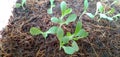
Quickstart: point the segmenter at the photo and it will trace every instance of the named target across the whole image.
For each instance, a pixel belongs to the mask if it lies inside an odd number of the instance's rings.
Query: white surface
[[[1,30],[7,25],[8,21],[8,20],[12,14],[13,13],[11,13],[13,8],[12,8],[16,1],[17,0],[0,0],[0,30]]]
[[[12,14],[13,6],[16,2],[16,0],[0,0],[0,31],[8,24],[8,20]],[[2,38],[1,34],[0,37],[1,38]]]

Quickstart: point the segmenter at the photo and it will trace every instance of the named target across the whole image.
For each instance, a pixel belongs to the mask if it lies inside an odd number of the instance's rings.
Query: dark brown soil
[[[50,18],[53,16],[59,17],[61,15],[60,10],[60,2],[63,0],[55,0],[56,7],[53,9],[54,13],[55,14],[51,15],[47,14],[47,9],[48,9],[50,5],[49,0],[27,0],[27,3],[24,10],[21,8],[14,8],[13,15],[9,20],[9,25],[7,25],[4,29],[1,34],[2,36],[2,40],[1,38],[0,43],[3,45],[1,46],[0,47],[0,57],[120,57],[120,23],[119,19],[117,22],[110,22],[106,20],[101,20],[98,22],[96,17],[94,20],[91,20],[88,16],[84,15],[82,18],[83,27],[85,28],[88,33],[89,31],[89,35],[87,38],[83,39],[81,39],[78,41],[77,42],[79,46],[80,50],[74,54],[73,55],[69,55],[65,54],[63,50],[59,50],[59,42],[56,37],[55,35],[49,35],[46,40],[44,39],[42,35],[32,36],[29,32],[30,28],[33,27],[37,27],[44,31],[48,30],[51,26],[56,25],[50,21]],[[72,14],[73,13],[77,14],[77,15],[79,19],[79,15],[83,12],[83,0],[65,0],[67,3],[69,8],[70,6],[73,10]],[[75,28],[75,22],[68,24],[63,27],[65,32],[68,31],[73,32]],[[88,11],[94,13],[95,11],[95,5],[97,1],[97,0],[95,1],[89,1],[90,5]],[[115,5],[114,7],[116,8],[116,13],[120,13],[119,7],[118,9]],[[65,29],[66,28],[68,29]]]

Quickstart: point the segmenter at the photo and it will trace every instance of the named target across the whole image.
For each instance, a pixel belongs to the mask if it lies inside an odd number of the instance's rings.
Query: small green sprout
[[[86,13],[89,5],[88,0],[84,0],[84,10],[80,16],[79,19],[82,21],[81,17]]]
[[[54,6],[55,8],[54,0],[50,0],[51,7],[47,10],[48,15],[49,14],[52,14],[53,13],[52,9],[53,9]]]
[[[70,14],[72,12],[72,9],[71,8],[67,8],[66,2],[64,0],[63,3],[62,1],[60,5],[61,9],[61,14],[62,12],[61,17],[57,18],[58,17],[52,17],[51,20],[53,23],[57,23],[60,24],[60,27],[64,24],[68,25],[69,23],[75,21],[77,17],[76,14]],[[62,19],[67,15],[69,14],[71,15],[67,16],[69,17],[65,20]]]
[[[16,6],[14,7],[19,8],[22,6],[23,10],[24,8],[24,4],[26,4],[26,0],[22,0],[22,2],[20,3],[16,3]]]
[[[45,38],[49,35],[47,34],[55,34],[57,29],[59,29],[55,26],[51,27],[48,31],[44,32],[42,32],[39,28],[33,27],[30,28],[30,31],[31,35],[35,36],[41,34],[42,34],[45,39],[47,39]]]

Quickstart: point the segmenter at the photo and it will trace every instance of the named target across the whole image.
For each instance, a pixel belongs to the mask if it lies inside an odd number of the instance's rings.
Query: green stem
[[[79,18],[80,21],[82,22],[81,16],[82,17],[86,12],[87,11],[83,11]]]

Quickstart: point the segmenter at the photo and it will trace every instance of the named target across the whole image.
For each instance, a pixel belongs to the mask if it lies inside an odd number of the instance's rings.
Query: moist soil
[[[47,10],[50,6],[50,4],[49,0],[27,0],[27,2],[24,10],[21,6],[21,8],[14,8],[13,12],[13,16],[11,16],[9,20],[9,24],[5,27],[1,33],[2,37],[0,41],[0,57],[120,57],[120,20],[116,21],[117,22],[111,21],[113,22],[107,21],[109,20],[102,19],[98,21],[98,18],[90,19],[88,16],[84,15],[83,15],[81,19],[83,24],[83,28],[89,33],[89,36],[83,39],[78,40],[77,42],[79,46],[79,51],[75,53],[72,55],[68,55],[64,53],[63,49],[61,50],[59,50],[59,42],[56,36],[54,35],[49,35],[45,41],[44,37],[42,35],[32,36],[29,32],[30,28],[33,27],[37,27],[41,29],[43,31],[47,31],[51,26],[58,25],[53,23],[50,20],[52,16],[60,17],[61,14],[60,9],[60,2],[63,0],[55,0],[55,4],[56,6],[57,7],[53,8],[53,14],[51,15],[47,14]],[[85,0],[65,0],[67,3],[68,7],[69,7],[73,9],[73,13],[77,14],[77,22],[79,19],[80,15],[83,11],[83,1]],[[61,28],[63,28],[65,32],[69,32],[73,33],[76,25],[76,22],[73,22],[68,25],[65,25]],[[88,12],[95,13],[96,6],[96,2],[100,0],[97,0],[93,1],[89,0],[89,7]],[[111,7],[113,7],[116,9],[115,13],[120,13],[120,7],[117,5]],[[103,2],[104,5],[106,5],[110,3]],[[21,2],[22,1],[18,0],[17,2]],[[108,8],[109,10],[109,7],[105,7]]]

